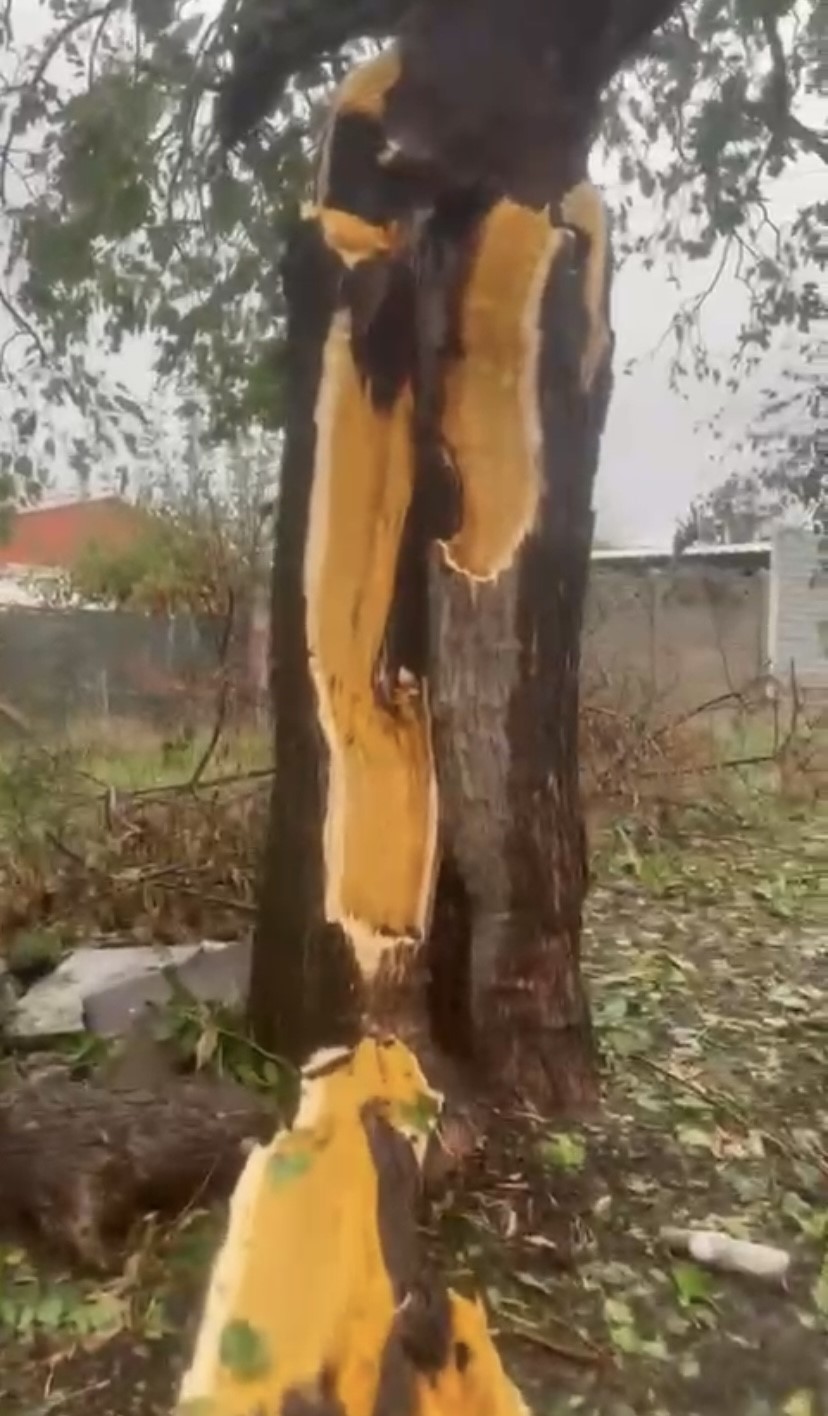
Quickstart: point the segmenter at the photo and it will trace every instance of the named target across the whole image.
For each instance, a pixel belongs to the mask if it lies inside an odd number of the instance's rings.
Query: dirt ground
[[[657,837],[623,822],[606,833],[598,853],[584,948],[605,1072],[605,1108],[599,1124],[560,1131],[537,1117],[495,1117],[484,1166],[435,1215],[429,1237],[455,1282],[484,1290],[503,1353],[537,1416],[568,1412],[815,1416],[828,1412],[828,1006],[828,819],[811,808],[796,814],[761,805],[727,817],[693,809]],[[146,1230],[119,1279],[103,1287],[39,1268],[18,1248],[0,1249],[0,1413],[4,1416],[168,1416],[198,1310],[198,1299],[222,1215],[192,1212],[171,1231]],[[659,1236],[665,1225],[712,1227],[786,1248],[793,1260],[786,1285],[715,1273],[671,1256]]]

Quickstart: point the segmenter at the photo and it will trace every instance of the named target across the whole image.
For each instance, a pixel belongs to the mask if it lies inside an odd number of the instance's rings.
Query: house
[[[32,607],[42,603],[50,588],[61,575],[74,567],[93,544],[125,549],[137,538],[145,524],[145,512],[113,494],[91,498],[46,502],[37,506],[16,511],[11,521],[8,535],[0,540],[0,606],[16,605]]]
[[[66,576],[93,545],[126,552],[146,532],[147,512],[114,495],[60,502],[54,501],[16,512],[0,547],[0,683],[13,698],[13,706],[28,722],[62,728],[76,719],[95,721],[112,717],[130,721],[179,721],[185,704],[197,703],[199,691],[212,702],[216,652],[205,642],[192,615],[154,616],[136,612],[115,613],[106,607],[82,603],[68,589]]]
[[[48,502],[16,511],[12,518],[8,537],[0,541],[0,571],[8,567],[70,569],[93,543],[126,548],[145,525],[145,512],[117,496],[108,495],[99,497]]]

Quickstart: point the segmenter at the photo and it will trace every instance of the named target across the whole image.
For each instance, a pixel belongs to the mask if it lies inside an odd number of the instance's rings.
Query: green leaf
[[[711,1133],[699,1127],[687,1126],[679,1126],[676,1131],[677,1139],[683,1147],[692,1150],[705,1150],[709,1151],[713,1150],[714,1139]]]
[[[604,1300],[604,1312],[607,1322],[612,1326],[634,1327],[634,1316],[631,1308],[625,1300],[613,1297],[609,1297]]]
[[[681,1307],[690,1307],[696,1304],[711,1303],[713,1287],[710,1275],[693,1263],[678,1263],[671,1269],[671,1275]]]
[[[439,1105],[438,1100],[427,1093],[420,1093],[413,1102],[405,1102],[397,1104],[394,1108],[394,1117],[397,1125],[401,1128],[411,1129],[424,1134],[432,1129],[439,1112]]]
[[[236,1379],[242,1382],[255,1381],[265,1376],[271,1368],[271,1360],[266,1340],[261,1333],[245,1320],[238,1319],[226,1324],[220,1338],[219,1355],[222,1365],[228,1369]]]
[[[302,1176],[310,1169],[312,1162],[312,1156],[310,1151],[295,1151],[291,1152],[276,1152],[269,1160],[267,1169],[268,1179],[275,1187],[279,1187]]]
[[[538,1147],[542,1159],[559,1169],[571,1172],[583,1169],[586,1159],[587,1151],[586,1144],[583,1138],[573,1133],[561,1132],[542,1141]]]
[[[815,1305],[822,1316],[828,1318],[828,1255],[826,1255],[821,1271],[812,1288],[812,1295]]]
[[[618,1350],[627,1354],[635,1354],[642,1351],[642,1339],[633,1327],[624,1325],[610,1328],[612,1343]]]
[[[44,1329],[55,1329],[60,1326],[66,1315],[66,1309],[61,1294],[53,1291],[41,1298],[37,1306],[37,1323]]]
[[[803,1389],[792,1393],[782,1408],[783,1416],[814,1416],[815,1409],[813,1393]]]

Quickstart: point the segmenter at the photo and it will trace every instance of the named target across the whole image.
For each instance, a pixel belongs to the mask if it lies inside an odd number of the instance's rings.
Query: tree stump
[[[321,1055],[306,1068],[301,1105],[293,1127],[251,1154],[233,1199],[227,1236],[214,1268],[193,1360],[182,1385],[177,1416],[232,1416],[261,1411],[297,1416],[394,1416],[458,1409],[472,1416],[521,1416],[524,1406],[498,1360],[481,1306],[449,1291],[422,1263],[416,1228],[422,1171],[441,1100],[428,1085],[415,1056],[398,1040],[365,1039],[351,1052]]]

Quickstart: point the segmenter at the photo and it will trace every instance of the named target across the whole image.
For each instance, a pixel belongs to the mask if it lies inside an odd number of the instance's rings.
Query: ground
[[[502,1351],[538,1416],[571,1412],[815,1416],[828,1411],[828,1212],[828,919],[823,898],[828,822],[813,806],[797,811],[746,797],[737,810],[685,808],[652,831],[622,821],[600,832],[585,944],[605,1076],[604,1112],[588,1126],[560,1131],[536,1117],[494,1117],[485,1162],[432,1218],[428,1239],[458,1283],[485,1290]],[[120,1279],[109,1285],[73,1282],[9,1246],[0,1252],[0,1411],[3,1416],[152,1416],[169,1413],[221,1216],[192,1210],[167,1232],[149,1228],[137,1242]],[[786,1286],[705,1271],[670,1255],[659,1236],[663,1225],[717,1227],[789,1250],[793,1261]]]

